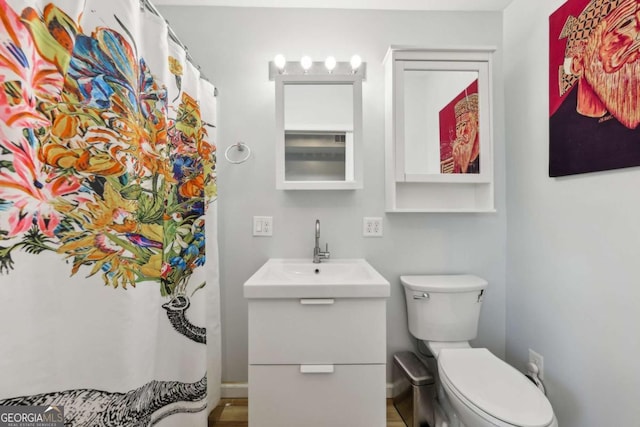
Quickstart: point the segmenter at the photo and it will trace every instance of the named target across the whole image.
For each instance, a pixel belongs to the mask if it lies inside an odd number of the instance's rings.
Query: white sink
[[[325,298],[388,297],[390,293],[390,286],[388,281],[381,275],[364,259],[339,259],[327,260],[315,265],[310,259],[270,259],[247,280],[244,285],[244,298]]]

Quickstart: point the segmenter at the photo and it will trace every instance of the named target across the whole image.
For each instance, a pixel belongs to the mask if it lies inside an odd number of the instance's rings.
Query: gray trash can
[[[395,407],[408,427],[435,427],[435,420],[433,404],[436,392],[435,378],[424,363],[412,351],[396,352],[393,357],[392,379],[394,395],[393,402]]]

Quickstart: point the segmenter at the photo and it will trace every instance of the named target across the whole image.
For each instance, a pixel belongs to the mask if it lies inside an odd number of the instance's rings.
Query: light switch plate
[[[269,216],[253,216],[253,236],[273,236],[273,217]]]

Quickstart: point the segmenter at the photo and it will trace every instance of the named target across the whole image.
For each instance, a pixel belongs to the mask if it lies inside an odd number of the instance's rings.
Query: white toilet
[[[521,373],[495,356],[485,348],[471,348],[468,341],[476,337],[481,305],[487,282],[479,277],[468,275],[444,275],[438,276],[423,275],[419,276],[401,276],[406,298],[409,329],[413,336],[424,341],[427,347],[437,360],[440,402],[453,427],[458,423],[460,427],[557,427],[557,422],[548,399],[536,386]]]

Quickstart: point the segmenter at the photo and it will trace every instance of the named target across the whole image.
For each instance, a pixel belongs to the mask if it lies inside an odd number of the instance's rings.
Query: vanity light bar
[[[274,60],[269,62],[269,80],[274,80],[276,76],[285,74],[288,75],[327,75],[331,74],[336,75],[352,75],[361,77],[363,81],[366,80],[366,63],[361,60],[359,56],[355,55],[351,61],[335,61],[335,58],[331,57],[324,61],[313,61],[308,57],[303,57],[305,63],[304,65],[299,61],[286,61],[282,55],[278,55]],[[359,64],[354,70],[352,64]]]

